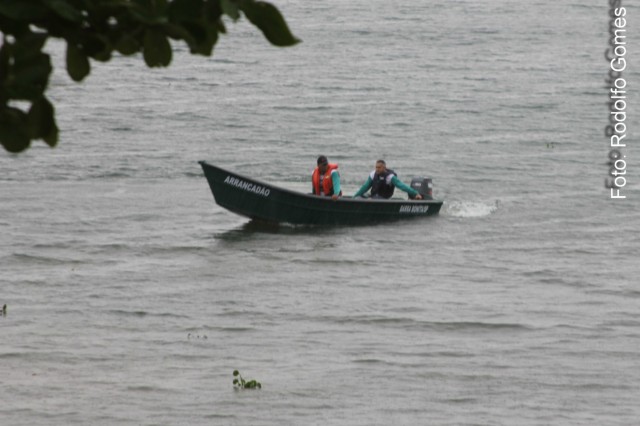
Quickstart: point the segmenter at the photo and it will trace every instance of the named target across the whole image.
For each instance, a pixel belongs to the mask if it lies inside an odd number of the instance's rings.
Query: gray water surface
[[[276,2],[302,44],[285,50],[272,47],[245,21],[230,25],[212,58],[193,57],[179,44],[170,69],[148,70],[138,56],[97,64],[84,84],[72,83],[64,73],[64,47],[49,44],[56,67],[49,92],[56,104],[62,142],[54,151],[39,142],[19,157],[0,152],[0,304],[8,304],[8,315],[0,318],[0,417],[6,425],[631,425],[640,420],[640,311],[639,162],[630,146],[627,200],[611,200],[603,187],[607,149],[603,131],[608,119],[604,53],[608,40],[607,2],[499,1],[406,2],[329,0],[321,2]],[[421,220],[353,228],[261,227],[216,206],[197,162],[203,160],[288,188],[308,192],[314,161],[320,153],[339,163],[345,192],[353,195],[380,157],[407,182],[415,175],[433,176],[436,197],[446,200],[440,216]],[[232,370],[263,383],[261,391],[233,391]],[[629,54],[630,105],[637,104],[636,85],[640,61]],[[640,127],[636,107],[630,107],[627,124],[633,136]],[[628,5],[630,29],[640,26],[640,9]]]

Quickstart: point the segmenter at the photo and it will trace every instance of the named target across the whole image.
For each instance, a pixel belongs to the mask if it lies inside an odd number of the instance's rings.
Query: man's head
[[[317,160],[317,165],[320,172],[324,174],[326,171],[329,163],[327,157],[323,155],[320,155]]]
[[[375,167],[375,170],[376,174],[380,174],[385,172],[386,170],[386,165],[385,161],[380,159],[381,160],[377,160]]]

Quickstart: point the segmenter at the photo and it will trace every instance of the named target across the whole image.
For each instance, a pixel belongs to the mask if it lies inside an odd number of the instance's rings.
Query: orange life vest
[[[326,171],[323,178],[323,192],[325,196],[329,196],[333,195],[333,183],[331,177],[332,170],[338,170],[338,165],[333,163],[329,163]],[[320,188],[320,175],[319,168],[316,168],[312,175],[312,181],[314,193],[316,195],[322,195]]]

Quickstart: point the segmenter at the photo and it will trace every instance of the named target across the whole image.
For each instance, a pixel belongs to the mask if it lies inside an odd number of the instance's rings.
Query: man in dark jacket
[[[414,199],[421,200],[422,196],[415,190],[399,180],[396,174],[393,170],[386,168],[386,164],[384,160],[378,160],[375,166],[375,170],[371,172],[366,181],[354,196],[354,198],[362,196],[371,188],[371,198],[381,198],[388,199],[393,195],[395,186],[411,195]]]

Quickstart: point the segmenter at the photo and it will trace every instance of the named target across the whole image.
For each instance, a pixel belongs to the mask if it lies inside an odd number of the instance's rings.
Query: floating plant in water
[[[261,389],[261,383],[255,380],[251,380],[247,381],[241,376],[238,370],[234,370],[233,373],[234,378],[233,383],[235,389]]]

